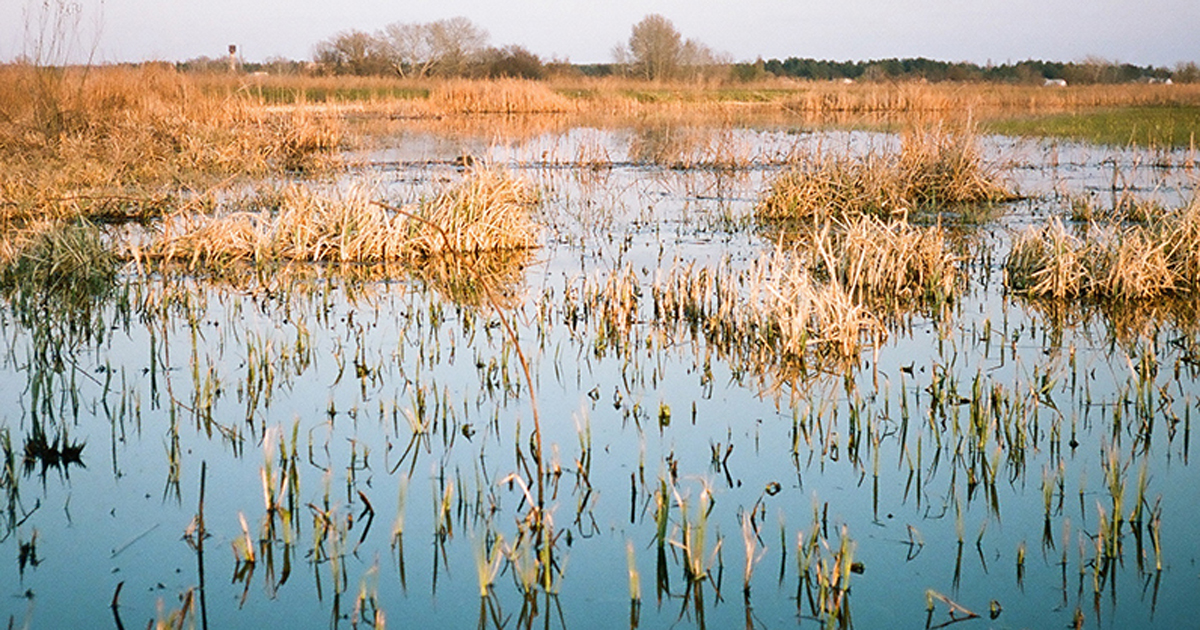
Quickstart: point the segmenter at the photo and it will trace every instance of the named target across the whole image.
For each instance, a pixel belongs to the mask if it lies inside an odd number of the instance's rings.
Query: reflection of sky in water
[[[796,532],[810,530],[814,499],[827,509],[831,546],[845,523],[866,573],[852,576],[851,614],[860,627],[924,624],[925,589],[933,589],[984,615],[992,598],[1003,604],[1002,623],[1013,626],[1068,625],[1077,604],[1094,624],[1090,538],[1097,528],[1097,503],[1109,510],[1101,462],[1113,435],[1112,403],[1128,397],[1130,367],[1148,344],[1109,343],[1103,318],[1066,331],[1054,344],[1048,316],[1001,297],[999,268],[984,291],[975,269],[971,293],[942,325],[914,315],[857,372],[853,401],[840,374],[816,378],[797,399],[760,397],[757,374],[738,374],[713,351],[705,374],[706,344],[677,332],[665,349],[654,333],[648,300],[656,269],[690,261],[712,267],[727,255],[735,266],[771,249],[751,229],[729,229],[748,213],[772,172],[678,171],[631,163],[593,173],[529,164],[600,154],[624,164],[635,133],[580,129],[502,147],[418,136],[375,156],[385,162],[435,161],[485,151],[543,185],[548,241],[524,276],[525,306],[517,315],[523,348],[533,359],[547,457],[565,468],[551,506],[567,568],[559,602],[568,627],[610,627],[628,618],[625,540],[633,541],[642,582],[643,626],[666,626],[680,614],[682,599],[654,602],[653,491],[671,461],[678,468],[680,493],[695,500],[706,482],[716,498],[708,545],[723,535],[721,603],[713,606],[713,584],[706,585],[705,619],[711,628],[742,624],[740,513],[763,497],[765,557],[753,576],[754,618],[772,628],[796,623]],[[499,501],[492,526],[511,541],[521,492],[495,483],[514,470],[514,440],[527,450],[531,419],[526,403],[489,397],[481,379],[494,359],[518,382],[516,359],[500,350],[501,331],[482,319],[402,282],[374,286],[371,295],[352,301],[339,289],[286,303],[203,284],[208,306],[196,312],[195,350],[202,378],[211,365],[222,389],[215,420],[244,432],[242,446],[206,436],[191,413],[193,335],[181,310],[155,325],[155,347],[170,368],[157,375],[158,401],[150,394],[150,329],[138,321],[75,355],[81,374],[111,364],[132,392],[123,425],[110,424],[99,401],[99,384],[80,376],[80,421],[67,420],[72,439],[86,441],[84,468],[20,478],[21,507],[34,512],[0,544],[12,559],[35,530],[39,565],[18,574],[16,561],[0,562],[1,614],[40,628],[108,624],[110,600],[120,582],[123,623],[136,627],[154,614],[156,600],[177,609],[179,594],[198,583],[195,555],[181,538],[197,508],[200,462],[207,462],[206,604],[210,625],[324,624],[333,610],[329,563],[311,565],[313,510],[300,506],[301,527],[287,583],[270,590],[264,560],[256,566],[243,604],[243,584],[230,582],[240,512],[255,535],[264,515],[260,476],[263,427],[299,428],[300,502],[321,505],[325,470],[338,515],[355,515],[348,552],[363,533],[361,490],[376,511],[367,538],[345,561],[347,579],[339,610],[349,616],[364,578],[376,563],[380,605],[392,622],[474,624],[478,599],[470,529],[457,520],[442,561],[434,541],[434,505],[447,481],[472,504],[478,487]],[[1107,585],[1098,611],[1102,626],[1175,625],[1189,616],[1190,567],[1196,558],[1194,470],[1186,461],[1183,426],[1171,441],[1162,409],[1155,410],[1148,501],[1162,495],[1165,570],[1152,618],[1153,583],[1136,570],[1134,539],[1126,535],[1123,567],[1116,568],[1115,607]],[[968,440],[951,427],[968,425],[969,405],[948,405],[949,418],[930,417],[930,385],[939,370],[967,397],[976,376],[1039,419],[1018,475],[993,437],[983,454],[999,470],[997,519],[981,486],[967,501]],[[563,288],[629,264],[644,291],[635,352],[599,351],[586,322],[574,337],[561,320]],[[1044,169],[1046,146],[986,139],[983,146],[1020,166],[1011,173],[1024,193],[1100,188],[1112,178],[1109,156],[1132,165],[1133,153],[1063,145],[1058,171]],[[32,338],[8,316],[4,329],[3,419],[18,450],[30,423],[23,365]],[[1195,381],[1169,325],[1156,338],[1158,401],[1182,418],[1195,405]],[[311,363],[297,375],[276,359],[275,392],[252,411],[253,433],[245,427],[249,346],[294,357],[297,341],[311,344]],[[762,155],[790,146],[883,147],[895,139],[863,134],[798,135],[736,133]],[[412,435],[406,418],[420,385],[431,409],[443,400],[456,419],[418,445],[419,458],[392,472]],[[1065,497],[1052,522],[1054,549],[1042,548],[1042,480],[1059,411]],[[384,167],[372,175],[398,197],[456,171],[447,164]],[[586,419],[592,431],[591,509],[577,518],[575,460],[580,454],[578,427]],[[397,512],[398,476],[411,467],[404,542],[407,591],[402,590],[389,536]],[[1131,175],[1141,188],[1162,191],[1187,180],[1178,171],[1138,170]],[[178,501],[167,483],[171,421],[178,422],[181,472]],[[518,614],[522,602],[510,572],[496,580],[503,616]],[[1023,201],[998,223],[1015,227],[1058,209]],[[793,434],[793,413],[837,435],[836,461],[814,427],[807,440]],[[851,406],[860,408],[861,469],[850,463]],[[961,575],[955,588],[955,493],[963,505]],[[537,300],[547,294],[555,310],[545,330],[535,324]],[[672,592],[683,591],[678,551],[667,551]],[[1119,430],[1120,461],[1129,462],[1136,444],[1129,429]],[[1049,370],[1056,411],[1035,393]],[[1016,584],[1016,552],[1026,544],[1024,589]],[[925,546],[910,560],[909,525],[919,531]],[[920,498],[906,460],[923,460]],[[733,444],[725,468],[712,466],[712,453]],[[352,451],[361,465],[352,489],[346,483]],[[985,227],[985,242],[1003,246],[1007,235]],[[119,376],[107,401],[114,414],[121,401]],[[1125,472],[1132,497],[1141,457]],[[1067,518],[1065,603],[1060,563]],[[911,413],[902,443],[901,391]],[[658,409],[670,406],[671,425],[659,429]],[[780,494],[762,497],[770,481],[783,484]],[[876,459],[878,468],[878,513],[873,506]],[[1073,423],[1080,446],[1067,448]],[[780,554],[782,521],[788,557]],[[630,476],[639,487],[631,507]]]

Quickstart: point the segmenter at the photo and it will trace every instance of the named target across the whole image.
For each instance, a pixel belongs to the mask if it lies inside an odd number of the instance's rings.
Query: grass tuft
[[[187,211],[165,216],[151,240],[143,246],[131,241],[126,248],[133,258],[163,261],[183,261],[195,266],[216,266],[240,262],[302,261],[371,263],[429,258],[449,250],[464,253],[526,249],[537,246],[539,231],[529,215],[538,198],[529,185],[497,170],[479,169],[471,171],[460,184],[415,207],[399,210],[375,204],[369,191],[359,187],[330,196],[301,185],[287,187],[268,207],[256,210],[209,214]],[[448,242],[438,229],[448,234]]]
[[[1123,225],[1113,223],[1084,225],[1082,236],[1072,235],[1058,218],[1041,227],[1032,227],[1019,235],[1005,264],[1007,287],[1014,292],[1031,297],[1137,300],[1151,299],[1192,292],[1200,288],[1200,211],[1200,202],[1195,201],[1184,208],[1162,213],[1141,224]]]
[[[1015,197],[999,181],[997,173],[985,166],[977,148],[974,134],[968,130],[950,132],[939,128],[914,130],[904,134],[900,151],[891,155],[872,151],[862,156],[840,155],[819,155],[802,159],[791,169],[774,180],[756,208],[758,218],[763,221],[802,220],[862,215],[887,216],[904,216],[919,208],[952,205],[1001,202]]]

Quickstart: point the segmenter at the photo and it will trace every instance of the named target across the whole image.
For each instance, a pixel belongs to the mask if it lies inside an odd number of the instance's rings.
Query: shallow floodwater
[[[896,136],[859,132],[687,127],[579,128],[509,138],[412,130],[398,122],[337,186],[370,184],[394,202],[412,201],[462,176],[460,156],[503,165],[542,191],[543,248],[485,264],[496,308],[462,270],[290,266],[271,275],[212,278],[127,271],[114,296],[82,312],[8,304],[0,312],[0,436],[5,468],[0,477],[0,614],[13,627],[137,627],[184,612],[195,626],[337,626],[560,627],[935,627],[956,621],[964,627],[1181,627],[1193,623],[1200,473],[1190,461],[1191,419],[1199,404],[1196,309],[1188,304],[1130,309],[1033,305],[1003,293],[1002,264],[1014,231],[1064,212],[1067,197],[1092,194],[1101,205],[1127,193],[1175,205],[1191,200],[1193,180],[1186,155],[984,137],[980,148],[1027,199],[964,218],[945,214],[969,255],[969,287],[963,299],[933,312],[900,313],[855,362],[807,369],[733,351],[693,327],[656,315],[652,296],[671,270],[744,266],[776,247],[749,219],[753,204],[789,157],[814,150],[856,153],[894,149]],[[536,548],[528,525],[539,442],[547,480],[541,489],[552,544]],[[481,598],[480,572],[494,581]]]

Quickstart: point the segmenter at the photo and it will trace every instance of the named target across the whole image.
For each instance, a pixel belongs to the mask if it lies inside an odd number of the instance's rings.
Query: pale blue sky
[[[666,0],[653,2],[634,0],[441,0],[434,2],[367,0],[78,0],[83,34],[76,51],[88,50],[96,40],[96,61],[182,60],[200,55],[221,56],[229,43],[238,43],[245,60],[258,61],[273,56],[308,58],[314,43],[341,30],[355,28],[371,31],[394,21],[425,22],[463,14],[488,31],[494,45],[521,44],[545,58],[556,57],[579,62],[609,62],[612,46],[628,38],[631,25],[648,13],[660,13],[672,20],[685,37],[695,38],[740,60],[794,56],[852,60],[922,56],[946,61],[1003,62],[1031,58],[1072,62],[1089,56],[1140,64],[1173,65],[1178,61],[1200,61],[1200,3],[1196,0],[840,0],[836,1],[786,0]],[[27,13],[43,4],[36,0],[0,0],[0,59],[10,59],[22,53]]]

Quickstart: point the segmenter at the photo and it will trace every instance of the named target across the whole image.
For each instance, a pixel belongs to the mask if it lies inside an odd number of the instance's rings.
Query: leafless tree
[[[314,48],[314,60],[328,71],[338,74],[348,74],[363,75],[380,74],[389,67],[386,53],[378,38],[359,29],[342,32],[318,43]]]
[[[659,14],[650,14],[633,26],[628,44],[629,56],[632,62],[634,72],[650,80],[671,78],[675,76],[680,65],[683,49],[682,37],[670,20]]]
[[[378,36],[392,70],[403,76],[414,76],[418,77],[430,75],[453,76],[463,75],[472,61],[485,49],[488,39],[488,33],[463,16],[426,23],[405,23],[399,22],[387,25]]]
[[[695,39],[684,40],[671,21],[659,14],[650,14],[633,26],[628,44],[619,44],[611,51],[616,64],[634,75],[651,80],[679,78],[697,78],[718,72],[727,72],[730,61],[727,55],[720,54]]]

